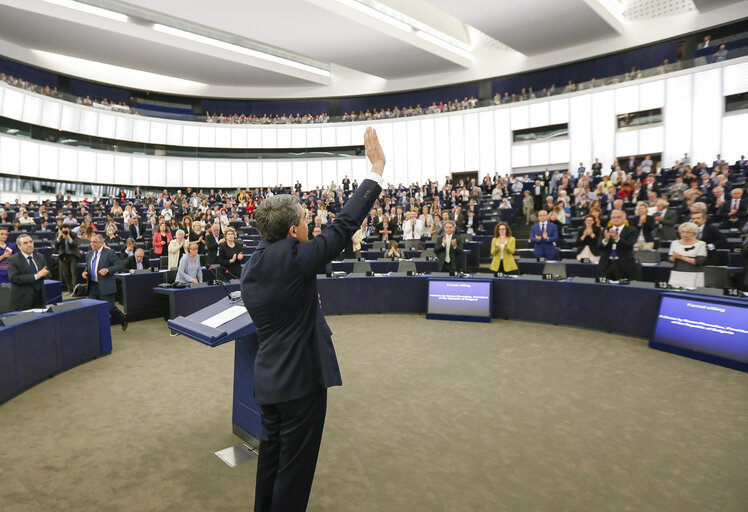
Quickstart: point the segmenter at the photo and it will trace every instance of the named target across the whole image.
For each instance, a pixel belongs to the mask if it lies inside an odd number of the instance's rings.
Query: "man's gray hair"
[[[292,195],[285,194],[281,195],[275,195],[264,200],[258,207],[255,213],[256,226],[263,240],[272,243],[287,237],[289,228],[293,225],[298,225],[300,217],[298,206],[299,202],[298,198]]]
[[[16,241],[16,243],[20,243],[27,238],[33,240],[33,238],[28,234],[24,233],[17,236]]]
[[[95,239],[99,242],[103,243],[104,241],[104,239],[103,235],[97,233],[97,234],[92,235],[91,239]]]

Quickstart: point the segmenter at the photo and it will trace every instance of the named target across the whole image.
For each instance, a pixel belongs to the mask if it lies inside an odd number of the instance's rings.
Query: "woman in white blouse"
[[[670,275],[669,284],[674,287],[691,288],[704,287],[704,265],[707,255],[706,243],[696,238],[698,227],[695,223],[687,222],[680,225],[679,230],[680,239],[671,242],[669,252],[669,259],[674,265]]]

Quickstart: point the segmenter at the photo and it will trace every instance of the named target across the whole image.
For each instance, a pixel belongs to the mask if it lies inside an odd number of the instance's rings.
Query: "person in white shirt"
[[[164,207],[161,211],[160,214],[168,224],[173,216],[173,213],[171,209],[169,201],[164,203]]]
[[[403,240],[420,240],[422,235],[423,225],[422,221],[415,216],[412,212],[409,211],[405,213],[405,220],[402,225],[403,236]]]

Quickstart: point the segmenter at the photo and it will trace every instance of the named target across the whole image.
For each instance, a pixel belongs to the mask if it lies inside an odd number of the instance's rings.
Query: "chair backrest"
[[[415,273],[417,271],[416,264],[414,261],[399,261],[398,263],[397,272],[406,272],[411,271]]]
[[[659,252],[652,250],[634,250],[634,256],[635,260],[641,263],[649,263],[660,264],[660,256]]]
[[[365,262],[358,261],[354,263],[352,272],[355,273],[365,273],[369,271],[371,271],[371,266],[369,262],[363,261]]]
[[[387,242],[383,241],[374,241],[372,246],[372,250],[385,250],[386,248]]]
[[[424,246],[422,241],[418,240],[408,240],[403,242],[405,251],[406,250],[422,250]]]
[[[162,269],[167,269],[168,267],[168,256],[160,256],[159,261],[159,268]]]
[[[554,276],[565,278],[567,277],[566,268],[566,263],[545,263],[543,270],[543,274],[550,274]]]
[[[704,269],[705,274],[704,279],[705,288],[730,288],[732,285],[729,268],[725,267],[709,266],[705,266]]]
[[[430,248],[428,248],[423,250],[421,254],[421,258],[428,258],[430,257],[435,258],[436,256],[435,250]]]
[[[172,283],[176,281],[176,277],[178,272],[178,268],[174,267],[173,267],[169,269],[168,270],[166,276],[166,282],[168,283]]]

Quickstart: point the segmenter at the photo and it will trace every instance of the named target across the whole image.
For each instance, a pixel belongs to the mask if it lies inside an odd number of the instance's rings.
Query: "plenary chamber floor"
[[[428,320],[416,315],[330,316],[345,386],[330,390],[327,423],[308,511],[344,512],[393,511],[697,511],[744,512],[748,494],[745,478],[748,468],[748,376],[743,373],[647,348],[647,341],[576,328],[501,320],[480,324]],[[233,344],[212,349],[180,336],[171,337],[163,319],[134,322],[125,334],[115,325],[113,354],[75,368],[39,384],[0,406],[0,500],[2,512],[51,511],[242,511],[251,509],[256,465],[253,460],[230,469],[213,452],[240,443],[231,433]],[[72,335],[87,326],[70,326]]]

